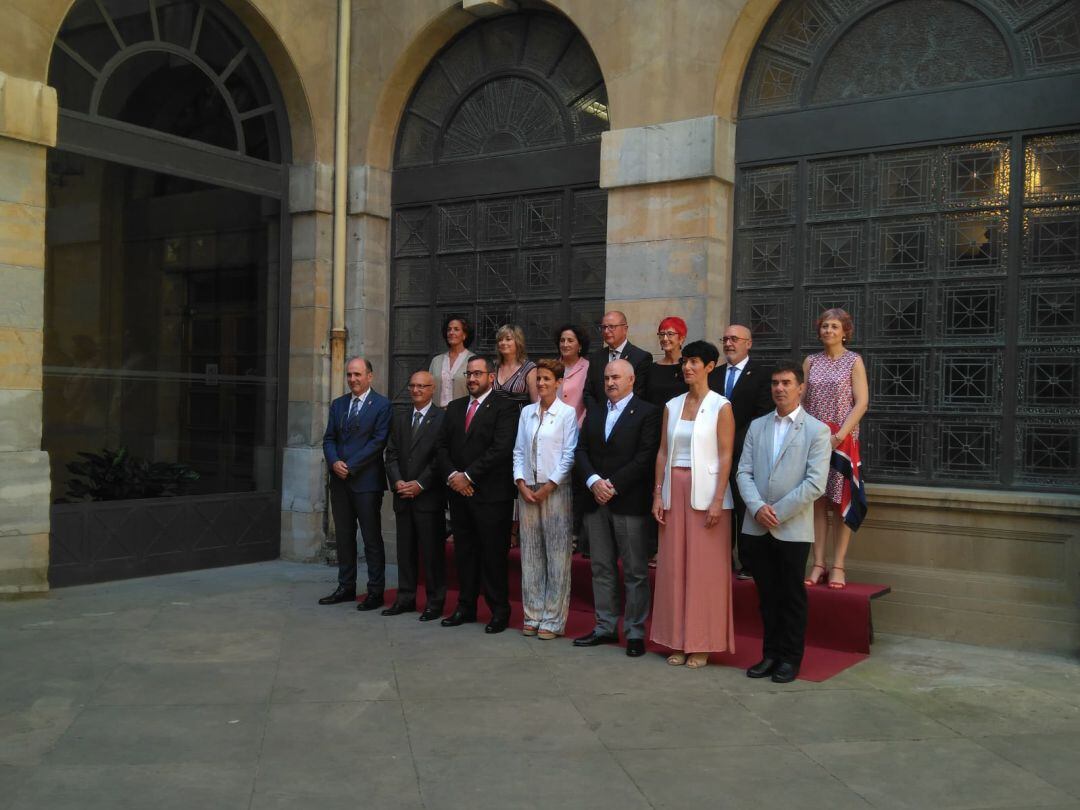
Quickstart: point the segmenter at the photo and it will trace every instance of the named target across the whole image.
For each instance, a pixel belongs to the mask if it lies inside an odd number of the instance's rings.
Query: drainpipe
[[[351,0],[339,0],[336,85],[333,234],[332,281],[332,305],[330,338],[331,354],[330,399],[334,398],[344,393],[344,373],[347,332],[345,321],[347,197],[348,132]]]

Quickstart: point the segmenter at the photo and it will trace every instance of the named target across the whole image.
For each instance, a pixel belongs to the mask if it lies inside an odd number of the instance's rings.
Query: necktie
[[[355,417],[358,412],[359,407],[360,399],[354,397],[351,404],[347,417],[347,421],[351,421]]]
[[[737,367],[729,365],[724,394],[725,398],[730,399],[732,394],[735,382],[735,376],[737,372]]]
[[[411,427],[411,431],[414,436],[420,424],[423,417],[422,413],[419,411],[414,411]]]
[[[473,399],[470,403],[466,414],[465,425],[466,432],[468,431],[479,404],[479,400]]]
[[[619,352],[613,350],[609,352],[609,362],[613,362],[618,359],[620,359]]]

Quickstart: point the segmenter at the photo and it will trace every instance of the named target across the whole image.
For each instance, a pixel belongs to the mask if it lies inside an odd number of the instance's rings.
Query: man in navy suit
[[[381,504],[386,485],[383,457],[391,420],[392,407],[387,399],[371,389],[373,369],[369,360],[356,356],[347,362],[346,377],[350,393],[333,400],[323,440],[324,455],[330,471],[330,497],[336,535],[338,566],[338,586],[334,592],[318,601],[327,605],[356,600],[357,558],[356,532],[359,527],[363,542],[368,575],[366,598],[356,606],[358,610],[372,610],[383,606],[385,582],[385,557],[381,526]]]

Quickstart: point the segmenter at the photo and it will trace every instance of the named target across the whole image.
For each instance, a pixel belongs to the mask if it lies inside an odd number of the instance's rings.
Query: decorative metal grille
[[[998,80],[1060,81],[1039,76],[1053,72],[1080,76],[1080,3],[1070,0],[909,0],[877,4],[861,0],[785,0],[770,20],[749,63],[740,110],[742,118],[777,118],[757,123],[753,163],[738,165],[733,272],[734,312],[755,334],[755,353],[764,358],[801,357],[820,349],[812,321],[828,306],[843,306],[856,320],[855,350],[864,355],[872,404],[863,424],[864,458],[871,481],[1077,490],[1080,481],[1080,117],[1062,117],[1055,131],[1040,132],[1020,116],[1014,133],[986,140],[976,131],[935,144],[933,115],[955,114],[927,96],[928,117],[907,122],[905,140],[920,148],[887,147],[893,110],[911,110],[910,100],[883,98]],[[882,130],[845,134],[843,147],[806,156],[777,133],[817,126],[820,105],[846,101],[845,110],[870,111]]]
[[[596,140],[608,128],[607,95],[600,68],[587,43],[566,19],[547,14],[524,13],[506,15],[472,26],[435,58],[417,87],[404,115],[395,163],[398,168],[437,165],[488,156],[517,153]]]
[[[866,455],[875,480],[1069,487],[1080,482],[1074,433],[1080,431],[1080,211],[1072,204],[1079,190],[1080,137],[1067,134],[1026,138],[1024,188],[1009,189],[1007,179],[1011,156],[1008,141],[820,160],[741,170],[735,265],[736,315],[750,324],[757,347],[802,355],[818,349],[812,322],[828,306],[844,306],[858,326],[857,347],[866,360],[871,386],[871,413],[867,416]],[[1010,340],[1007,295],[1012,283],[1019,286],[1014,342]],[[1019,214],[1020,234],[1010,233],[1008,199],[1030,201]],[[1016,426],[1015,453],[1001,431],[1008,419]],[[859,177],[875,178],[870,187],[858,193]],[[796,188],[806,189],[806,205],[799,207]],[[1009,376],[1016,375],[1015,394],[1004,388]],[[958,204],[977,207],[962,214],[951,213]],[[1013,238],[1021,245],[1016,255],[1008,248]],[[795,223],[778,230],[775,222]]]
[[[907,0],[873,4],[860,0],[801,0],[782,4],[767,27],[752,58],[743,90],[741,116],[761,115],[839,101],[910,94],[946,87],[1071,70],[1080,64],[1080,6],[1072,0],[980,0],[968,4],[954,0]]]

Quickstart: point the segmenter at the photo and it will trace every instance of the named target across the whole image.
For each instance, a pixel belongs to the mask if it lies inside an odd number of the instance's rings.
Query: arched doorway
[[[392,192],[391,393],[401,397],[410,372],[427,367],[432,353],[446,350],[438,326],[450,314],[468,317],[478,329],[473,351],[493,353],[495,330],[503,323],[516,322],[524,328],[533,352],[553,352],[551,332],[562,320],[594,325],[603,312],[607,194],[599,188],[599,136],[607,127],[607,95],[601,71],[586,41],[567,19],[550,13],[528,12],[501,16],[471,26],[436,56],[414,90],[401,123],[395,155]]]
[[[289,146],[283,103],[258,45],[218,0],[78,0],[57,34],[49,73],[61,106],[57,147],[48,154],[43,447],[50,455],[53,481],[49,578],[54,586],[275,558],[279,548],[282,427],[284,423],[282,307],[287,307],[286,171]]]
[[[844,306],[856,319],[856,348],[867,359],[872,405],[863,432],[872,480],[948,486],[1073,490],[1080,484],[1080,208],[1080,7],[1075,2],[994,0],[891,0],[883,2],[788,0],[779,6],[757,44],[743,84],[737,140],[737,201],[733,292],[736,317],[750,324],[761,355],[802,357],[817,349],[813,320],[825,307]]]

